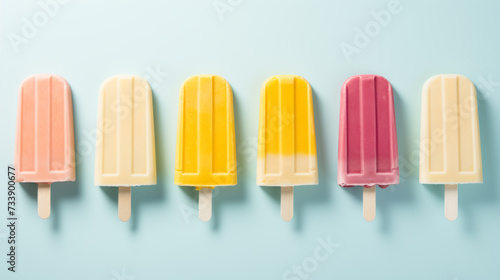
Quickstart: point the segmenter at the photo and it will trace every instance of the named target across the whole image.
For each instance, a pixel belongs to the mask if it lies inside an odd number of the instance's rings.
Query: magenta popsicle
[[[375,216],[375,185],[385,188],[390,185],[399,183],[399,173],[397,139],[392,86],[386,79],[377,75],[358,75],[349,78],[342,87],[341,98],[339,133],[338,168],[338,184],[343,187],[364,186],[364,218],[372,221]]]

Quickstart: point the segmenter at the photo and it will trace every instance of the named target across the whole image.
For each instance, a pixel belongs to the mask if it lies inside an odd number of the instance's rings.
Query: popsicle
[[[368,221],[372,221],[376,214],[376,184],[382,188],[399,183],[399,172],[397,139],[393,92],[391,85],[384,77],[376,75],[355,75],[346,80],[342,87],[341,96],[339,132],[338,165],[338,184],[344,187],[363,186],[363,216]]]
[[[264,186],[274,186],[281,187],[281,216],[283,220],[290,221],[293,216],[293,187],[300,185],[318,185],[318,174],[312,91],[310,85],[304,78],[294,75],[276,75],[265,81],[261,89],[258,144],[257,181],[257,185]]]
[[[118,198],[119,218],[123,221],[129,220],[131,213],[131,187],[141,185],[156,185],[156,166],[153,110],[151,89],[146,80],[141,77],[133,75],[119,75],[107,79],[100,88],[99,99],[95,167],[95,185],[102,186],[112,186],[119,187]]]
[[[50,189],[53,182],[75,181],[74,130],[71,90],[69,85],[64,78],[53,74],[39,74],[28,77],[22,82],[19,92],[14,164],[17,182],[32,182],[38,184],[38,215],[44,219],[49,217],[51,210],[50,205],[51,201]]]
[[[458,193],[457,184],[472,183],[482,183],[482,170],[480,138],[476,91],[472,82],[466,76],[451,74],[433,76],[425,83],[422,94],[421,119],[420,166],[420,184],[445,184],[445,217],[449,220],[455,220],[458,213]]]
[[[199,192],[199,216],[202,221],[210,220],[212,213],[212,190],[217,186],[229,186],[237,184],[237,167],[235,146],[235,135],[232,91],[228,82],[220,76],[214,75],[196,75],[187,79],[182,86],[180,91],[175,170],[175,184],[182,186],[194,186]]]

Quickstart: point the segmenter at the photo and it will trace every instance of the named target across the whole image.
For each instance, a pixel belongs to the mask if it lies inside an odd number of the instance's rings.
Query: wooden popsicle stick
[[[369,188],[363,187],[363,217],[364,217],[366,221],[372,221],[375,219],[376,213],[376,186],[374,186]]]
[[[212,215],[212,188],[200,188],[199,193],[199,216],[200,220],[205,221],[205,222],[210,220]]]
[[[445,217],[450,221],[452,221],[456,219],[458,214],[458,188],[457,184],[446,184],[445,187],[445,192],[444,196],[445,202]]]
[[[293,201],[294,203],[293,194],[293,186],[282,186],[281,189],[281,216],[284,221],[289,221],[292,219],[293,215]]]
[[[49,183],[38,183],[38,213],[40,217],[40,218],[45,219],[49,217],[51,212],[51,184]]]
[[[124,222],[128,221],[130,219],[131,215],[131,187],[123,186],[124,187],[119,187],[118,200],[118,211],[119,219]]]

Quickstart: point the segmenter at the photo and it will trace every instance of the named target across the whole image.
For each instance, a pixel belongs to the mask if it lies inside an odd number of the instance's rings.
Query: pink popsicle
[[[373,75],[358,75],[349,78],[342,87],[341,98],[339,133],[338,168],[338,184],[343,187],[362,186],[369,188],[378,185],[383,188],[393,184],[399,184],[399,173],[397,140],[393,93],[390,83],[383,76]],[[375,195],[375,188],[372,188],[373,200]]]
[[[54,182],[75,181],[74,146],[73,117],[70,85],[61,76],[50,74],[41,74],[31,76],[24,80],[19,91],[15,151],[14,166],[16,170],[16,182],[31,182],[38,183],[39,190],[38,198],[39,216],[46,219],[50,214],[50,184]]]

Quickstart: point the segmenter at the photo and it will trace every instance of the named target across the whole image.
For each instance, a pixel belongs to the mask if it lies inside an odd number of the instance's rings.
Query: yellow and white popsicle
[[[175,173],[175,184],[182,186],[192,186],[199,190],[199,215],[201,220],[208,221],[212,214],[212,189],[218,186],[229,186],[237,184],[237,171],[235,135],[232,91],[228,82],[222,77],[215,75],[196,75],[187,79],[182,86],[180,91],[176,154]]]
[[[263,85],[261,91],[259,124],[258,145],[257,184],[263,186],[276,186],[281,187],[281,217],[287,222],[293,218],[293,186],[302,185],[313,185],[318,184],[318,174],[312,93],[311,87],[304,78],[294,75],[280,75],[269,78]]]
[[[156,184],[156,167],[153,110],[151,89],[146,80],[138,76],[130,75],[122,75],[109,78],[102,84],[99,96],[98,119],[98,129],[96,145],[95,172],[95,185],[104,186],[119,186],[119,194],[118,203],[120,220],[127,221],[131,214],[131,186]]]
[[[449,220],[455,220],[458,212],[458,195],[457,184],[472,183],[482,183],[482,170],[480,138],[476,90],[472,82],[466,76],[451,74],[433,76],[427,81],[423,88],[421,114],[420,172],[420,183],[427,184],[445,184],[445,217]]]

